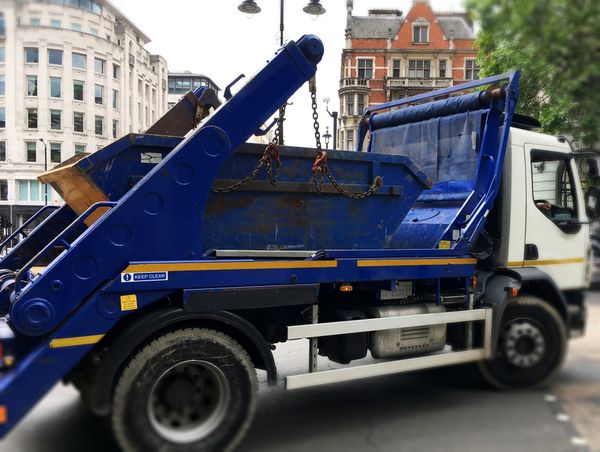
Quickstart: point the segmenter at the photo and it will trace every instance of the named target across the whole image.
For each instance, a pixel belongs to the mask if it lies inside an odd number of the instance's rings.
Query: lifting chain
[[[252,170],[249,175],[231,185],[220,188],[211,188],[211,192],[222,193],[227,193],[238,189],[245,185],[254,179],[262,166],[265,166],[268,174],[271,185],[276,185],[281,163],[279,149],[277,145],[281,133],[281,129],[284,119],[287,102],[285,102],[279,110],[279,116],[277,122],[277,129],[275,130],[273,139],[267,146],[261,158],[257,164]]]
[[[317,154],[315,161],[312,168],[313,174],[313,182],[317,191],[323,194],[325,183],[325,177],[327,177],[334,188],[343,195],[353,199],[363,199],[375,193],[379,188],[383,186],[383,178],[380,176],[376,176],[373,182],[367,191],[359,193],[353,193],[346,190],[335,178],[327,164],[327,152],[322,150],[321,139],[321,135],[319,129],[318,113],[317,108],[316,81],[316,76],[309,81],[309,87],[312,106],[312,112],[314,132],[316,144]]]

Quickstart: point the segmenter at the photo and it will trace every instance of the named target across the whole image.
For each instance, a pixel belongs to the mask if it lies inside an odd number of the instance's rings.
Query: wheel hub
[[[210,362],[197,360],[191,360],[176,364],[163,373],[153,386],[148,403],[148,413],[151,426],[165,439],[178,444],[194,442],[203,439],[215,430],[225,417],[230,399],[229,385],[225,376],[219,368]]]
[[[532,367],[539,363],[544,355],[546,348],[546,342],[544,337],[538,326],[529,321],[525,321],[521,320],[510,323],[504,328],[503,335],[503,349],[504,355],[508,362],[517,367],[523,368]]]

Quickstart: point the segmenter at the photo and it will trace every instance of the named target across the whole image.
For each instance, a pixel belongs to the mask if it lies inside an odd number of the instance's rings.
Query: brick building
[[[353,150],[356,143],[356,125],[364,109],[371,105],[454,85],[478,78],[478,69],[475,64],[477,51],[474,46],[475,37],[472,23],[465,12],[434,12],[427,0],[415,0],[405,17],[400,10],[370,9],[367,17],[352,16],[353,0],[347,0],[346,46],[342,53],[339,95],[340,99],[339,148]]]

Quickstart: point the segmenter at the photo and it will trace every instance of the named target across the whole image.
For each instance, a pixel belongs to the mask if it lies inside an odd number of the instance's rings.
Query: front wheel
[[[247,352],[233,338],[214,330],[191,328],[174,331],[159,337],[139,351],[130,361],[117,381],[113,399],[112,424],[117,441],[124,451],[145,451],[156,450],[173,452],[193,450],[201,451],[232,450],[241,440],[249,426],[255,410],[257,381],[255,371]]]
[[[543,300],[532,296],[523,296],[508,305],[505,310],[502,321],[496,355],[493,359],[479,362],[479,369],[483,377],[492,385],[499,388],[520,387],[525,387],[537,385],[547,380],[560,368],[566,352],[567,344],[567,338],[564,321],[553,307]]]

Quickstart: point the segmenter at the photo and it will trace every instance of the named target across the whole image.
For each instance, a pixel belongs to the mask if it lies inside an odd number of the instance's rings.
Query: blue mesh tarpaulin
[[[458,189],[465,190],[471,189],[478,161],[479,144],[477,139],[480,135],[482,110],[478,110],[445,117],[431,119],[415,123],[404,124],[372,131],[370,148],[370,152],[408,156],[428,178],[435,190],[454,192]]]

